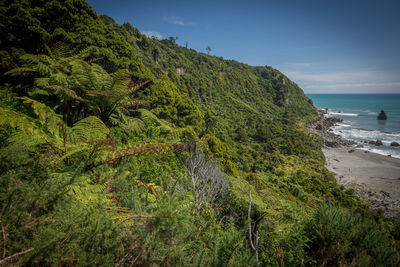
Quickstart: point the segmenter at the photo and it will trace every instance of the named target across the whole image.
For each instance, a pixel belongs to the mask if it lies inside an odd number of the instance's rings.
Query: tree
[[[24,55],[21,59],[26,62],[22,67],[14,69],[8,72],[10,74],[23,74],[28,73],[39,74],[40,77],[35,79],[35,84],[42,88],[58,97],[61,103],[61,111],[63,115],[63,121],[70,127],[77,121],[82,118],[86,117],[90,114],[98,116],[104,123],[109,124],[109,120],[110,116],[118,111],[125,113],[129,113],[129,108],[136,107],[140,104],[140,100],[132,97],[132,94],[144,85],[150,82],[150,80],[133,84],[128,70],[119,70],[111,74],[107,73],[100,65],[94,64],[90,64],[80,59],[74,57],[66,58],[54,58],[53,56],[41,55]],[[40,91],[36,91],[40,93],[45,93]]]
[[[209,55],[211,51],[211,47],[209,46],[207,46],[206,50],[208,53]]]
[[[178,36],[174,37],[172,37],[172,36],[167,39],[172,43],[176,44],[176,40],[177,41],[179,37]]]
[[[225,177],[224,173],[221,170],[217,161],[206,159],[204,155],[199,148],[197,144],[193,144],[191,149],[189,158],[186,159],[185,164],[188,171],[192,191],[195,198],[195,206],[193,213],[200,211],[204,205],[207,208],[213,208],[215,202],[219,199],[224,198],[229,189],[229,184]]]

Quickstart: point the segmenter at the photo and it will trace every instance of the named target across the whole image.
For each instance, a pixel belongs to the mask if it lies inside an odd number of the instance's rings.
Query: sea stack
[[[385,110],[381,110],[380,114],[378,115],[377,120],[387,120],[387,117],[384,111]]]

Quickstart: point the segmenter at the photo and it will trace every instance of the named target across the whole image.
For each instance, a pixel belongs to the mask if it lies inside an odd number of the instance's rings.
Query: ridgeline
[[[312,103],[298,86],[279,71],[268,66],[256,67],[210,55],[179,46],[174,38],[159,40],[145,36],[128,23],[120,25],[106,15],[99,16],[84,0],[47,1],[2,0],[0,10],[1,57],[0,72],[0,217],[2,236],[0,243],[0,264],[19,265],[61,265],[210,266],[323,265],[396,266],[399,262],[399,220],[386,218],[338,184],[326,167],[321,149],[324,140],[307,130],[307,124],[319,118]]]

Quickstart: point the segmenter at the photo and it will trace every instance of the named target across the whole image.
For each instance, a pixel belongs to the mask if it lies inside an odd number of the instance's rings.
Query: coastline
[[[347,189],[354,189],[354,194],[370,203],[370,209],[382,209],[385,216],[400,218],[400,159],[390,157],[358,149],[353,142],[341,138],[330,131],[330,128],[341,120],[334,118],[324,118],[325,110],[317,109],[319,115],[319,119],[309,125],[309,131],[319,135],[323,138],[324,146],[322,150],[325,156],[327,169],[333,173],[338,183],[342,185]]]

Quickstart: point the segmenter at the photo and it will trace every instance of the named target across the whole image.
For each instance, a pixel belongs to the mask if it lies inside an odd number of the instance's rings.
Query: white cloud
[[[311,92],[342,93],[375,93],[384,91],[385,92],[400,92],[400,74],[396,73],[391,73],[372,71],[360,71],[338,72],[315,73],[296,71],[286,71],[285,73],[289,78],[297,83],[307,92]]]
[[[189,22],[185,22],[180,18],[182,17],[176,16],[164,16],[163,19],[167,22],[171,24],[183,26],[189,26],[193,25],[193,24]]]
[[[142,34],[146,35],[148,37],[153,38],[153,37],[159,40],[163,39],[164,38],[159,32],[153,31],[142,31]]]
[[[380,87],[400,87],[400,82],[390,82],[386,83],[352,83],[348,84],[348,83],[341,84],[337,84],[317,85],[310,85],[305,87],[312,89],[317,88],[315,89],[322,88],[332,89],[341,88],[351,88],[375,87],[375,88]]]
[[[305,81],[322,82],[329,82],[352,83],[350,82],[358,83],[362,83],[367,81],[370,82],[378,82],[378,81],[382,82],[393,81],[395,80],[400,81],[400,77],[399,74],[387,73],[368,71],[355,71],[351,72],[342,72],[320,73],[316,73],[294,72],[285,72],[286,75],[291,78],[297,80]]]

